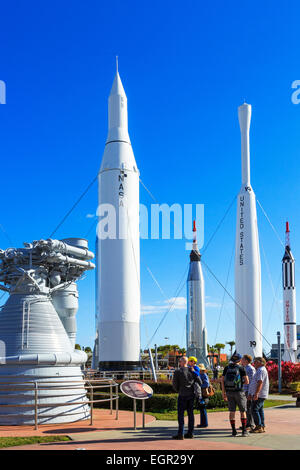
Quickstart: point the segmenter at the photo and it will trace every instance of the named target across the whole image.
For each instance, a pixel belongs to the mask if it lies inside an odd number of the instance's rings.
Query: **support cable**
[[[182,278],[181,279],[177,289],[175,293],[174,300],[170,305],[160,322],[152,336],[148,344],[146,349],[150,347],[150,345],[157,333],[160,327],[166,318],[168,314],[172,309],[185,284],[186,280],[187,271],[189,266],[187,266],[187,267]]]
[[[218,321],[215,338],[215,343],[216,343],[219,330],[220,322],[222,313],[224,306],[226,292],[225,289],[227,289],[228,282],[231,268],[234,252],[235,244],[234,242],[230,259],[229,266],[228,270],[225,284],[225,288],[223,292],[222,304],[221,305]]]
[[[255,325],[245,312],[226,288],[204,261],[202,261],[204,265],[206,268],[217,282],[226,292],[228,296],[232,299],[235,304],[252,325],[259,333],[269,346],[273,347],[272,346],[262,333]]]
[[[261,209],[263,213],[270,225],[275,234],[283,248],[285,249],[285,246],[280,237],[278,233],[273,225],[270,220],[266,212],[262,206],[259,200],[257,198],[257,202]]]
[[[97,174],[90,183],[81,195],[76,201],[70,209],[65,215],[57,226],[51,234],[49,238],[52,238],[53,236],[57,231],[63,224],[79,203],[87,193],[96,181],[98,177],[98,174]]]

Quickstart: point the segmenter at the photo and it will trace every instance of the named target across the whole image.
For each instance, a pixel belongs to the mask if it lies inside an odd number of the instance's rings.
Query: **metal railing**
[[[86,379],[93,380],[99,378],[106,379],[110,378],[116,380],[122,379],[123,380],[137,379],[138,380],[154,380],[153,374],[151,370],[129,371],[107,371],[89,370],[85,370],[84,372]],[[157,370],[156,375],[158,380],[172,380],[175,369],[171,370]]]
[[[113,378],[107,378],[105,379],[95,379],[89,380],[85,379],[81,381],[66,381],[62,383],[61,381],[54,381],[40,382],[34,381],[14,382],[0,382],[0,397],[5,392],[33,392],[34,403],[26,404],[17,404],[13,403],[7,404],[0,404],[0,408],[24,408],[26,407],[34,409],[34,429],[37,430],[39,424],[39,408],[54,408],[62,406],[66,407],[76,405],[90,405],[90,425],[93,425],[93,419],[94,403],[110,402],[110,414],[113,415],[113,402],[116,402],[115,410],[116,414],[115,419],[118,420],[119,416],[119,385],[115,382]],[[40,392],[51,391],[51,399],[56,398],[63,398],[58,394],[55,395],[55,391],[72,390],[87,390],[87,398],[80,401],[76,401],[56,403],[51,401],[47,402],[47,395],[41,396]],[[104,395],[109,395],[109,398],[95,399],[95,390],[104,389],[109,387],[109,391],[100,393]],[[0,417],[9,417],[10,415],[0,413]],[[39,402],[42,398],[43,403]]]

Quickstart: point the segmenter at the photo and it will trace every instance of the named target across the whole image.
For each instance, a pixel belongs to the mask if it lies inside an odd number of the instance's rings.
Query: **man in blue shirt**
[[[242,358],[241,363],[244,367],[249,380],[249,384],[244,384],[243,387],[244,393],[245,391],[246,398],[248,398],[248,392],[251,381],[256,371],[254,367],[251,365],[252,359],[253,358],[249,355],[244,355]],[[247,399],[247,422],[246,429],[252,429],[255,427],[254,422],[253,416],[251,410],[251,401]]]

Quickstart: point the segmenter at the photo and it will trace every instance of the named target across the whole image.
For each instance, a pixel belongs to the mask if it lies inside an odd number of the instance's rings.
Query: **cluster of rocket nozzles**
[[[114,239],[101,237],[97,239],[97,305],[96,312],[97,334],[95,362],[103,370],[128,370],[140,367],[140,267],[139,228],[139,175],[128,132],[127,98],[117,69],[109,99],[108,111],[109,119],[108,135],[99,174],[99,207],[111,206],[115,209],[116,223],[116,231],[125,224],[128,236]],[[235,256],[235,324],[236,348],[237,352],[254,356],[262,356],[261,274],[255,195],[250,182],[250,145],[249,136],[251,116],[251,105],[245,103],[238,108],[238,113],[241,135],[242,184],[237,199],[236,239]],[[194,234],[189,273],[187,281],[187,350],[202,362],[207,362],[205,315],[204,281],[201,265],[201,257],[197,247],[196,232],[196,224],[194,223]],[[294,260],[287,246],[284,261],[285,329],[287,341],[286,348],[292,358],[295,350],[295,305]]]

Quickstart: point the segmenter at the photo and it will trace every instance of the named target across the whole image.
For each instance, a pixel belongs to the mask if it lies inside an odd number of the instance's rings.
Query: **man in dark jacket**
[[[193,367],[188,367],[188,357],[181,357],[179,364],[179,368],[174,372],[173,381],[173,388],[178,394],[178,422],[179,426],[177,435],[173,436],[173,439],[182,440],[184,438],[193,438],[194,426],[194,412],[193,412],[195,396],[198,400],[201,396],[201,381],[198,375],[194,372]],[[184,411],[187,410],[188,416],[188,431],[183,438],[184,422]]]

